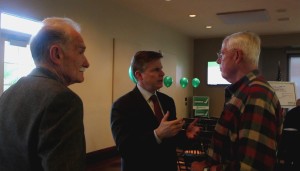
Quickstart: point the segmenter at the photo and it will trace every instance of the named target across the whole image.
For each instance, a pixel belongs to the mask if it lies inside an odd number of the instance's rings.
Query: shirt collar
[[[249,83],[253,80],[260,74],[259,71],[260,70],[254,70],[250,72],[240,79],[240,80],[233,84],[229,85],[226,89],[228,91],[232,94],[238,90],[239,90],[241,86],[248,86]]]
[[[58,81],[62,83],[57,75],[49,70],[49,69],[41,67],[37,67],[33,69],[29,75],[33,76],[42,77],[46,77],[57,80]]]
[[[146,101],[149,101],[149,99],[153,94],[143,88],[138,84],[137,83],[137,87],[141,93],[143,97],[144,97]],[[154,94],[156,95],[156,91]]]

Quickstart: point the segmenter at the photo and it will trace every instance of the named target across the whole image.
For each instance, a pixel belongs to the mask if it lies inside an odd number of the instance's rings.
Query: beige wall
[[[195,40],[194,49],[194,76],[199,77],[202,83],[199,89],[194,89],[196,90],[192,93],[197,96],[210,96],[210,115],[215,117],[219,117],[221,113],[223,108],[224,98],[224,92],[225,86],[207,86],[207,61],[211,61],[216,60],[216,52],[219,52],[223,38],[215,38],[213,39],[199,39]],[[276,80],[278,61],[280,61],[283,80],[288,81],[288,60],[287,53],[293,49],[299,49],[300,41],[300,34],[289,34],[285,35],[275,35],[261,36],[262,44],[262,49],[260,57],[259,69],[268,81],[272,81]]]
[[[190,38],[160,24],[152,21],[144,17],[128,11],[125,9],[114,4],[109,0],[105,0],[88,2],[69,0],[49,0],[45,1],[33,0],[0,0],[0,10],[3,11],[36,19],[41,21],[44,17],[55,16],[64,16],[72,18],[81,24],[82,28],[82,32],[87,48],[86,54],[91,65],[85,75],[85,83],[70,86],[83,99],[85,115],[84,119],[87,148],[87,152],[90,152],[112,146],[114,145],[110,130],[110,110],[112,102],[125,93],[133,89],[134,85],[129,79],[128,74],[128,69],[132,55],[139,50],[160,50],[164,55],[163,62],[165,74],[173,77],[174,81],[173,85],[168,88],[163,87],[161,91],[173,97],[177,106],[177,113],[179,117],[187,117],[190,111],[185,104],[184,97],[190,98],[193,95],[204,95],[210,97],[210,110],[211,116],[219,117],[224,101],[224,86],[206,86],[206,74],[207,61],[211,61],[216,59],[216,53],[220,49],[222,38],[206,39],[198,39],[194,41]],[[263,73],[270,81],[276,70],[276,65],[278,60],[282,61],[283,75],[286,75],[287,67],[286,50],[290,45],[300,46],[300,34],[294,34],[292,35],[262,36],[263,48],[260,65]],[[187,77],[191,83],[191,78],[198,77],[202,82],[198,88],[192,88],[191,85],[184,89],[180,87],[179,79],[183,77]]]
[[[184,89],[180,87],[179,80],[183,76],[189,78],[193,77],[193,40],[173,30],[139,15],[130,12],[125,9],[114,4],[109,0],[94,1],[54,0],[43,1],[37,0],[0,0],[0,10],[7,12],[40,20],[46,17],[53,16],[64,16],[69,17],[80,23],[82,27],[82,32],[87,48],[86,55],[91,65],[85,74],[85,83],[70,86],[82,99],[84,103],[84,119],[87,149],[87,153],[115,145],[113,141],[110,129],[110,110],[112,102],[125,93],[133,89],[134,85],[130,80],[128,76],[128,69],[132,55],[139,50],[159,50],[164,54],[163,63],[166,75],[172,76],[174,80],[173,86],[166,88],[160,90],[173,97],[177,106],[177,112],[179,117],[188,117],[187,108],[183,98],[192,96],[192,90],[191,85]]]

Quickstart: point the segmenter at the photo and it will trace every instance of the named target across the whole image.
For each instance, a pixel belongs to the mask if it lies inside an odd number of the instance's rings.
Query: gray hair
[[[259,36],[252,32],[246,31],[244,32],[240,32],[232,34],[226,37],[223,42],[224,44],[226,41],[226,48],[229,50],[234,49],[238,49],[242,51],[244,53],[245,59],[248,62],[255,65],[256,66],[258,66],[259,59],[261,48],[261,40]]]
[[[37,33],[35,36],[33,36],[30,42],[30,48],[32,55],[34,61],[36,65],[44,61],[46,61],[49,56],[49,48],[54,44],[60,44],[63,48],[70,40],[71,42],[71,37],[69,33],[70,28],[72,28],[79,32],[81,31],[80,28],[79,24],[72,20],[68,18],[50,17],[52,18],[47,18],[42,21],[43,24],[41,28]]]

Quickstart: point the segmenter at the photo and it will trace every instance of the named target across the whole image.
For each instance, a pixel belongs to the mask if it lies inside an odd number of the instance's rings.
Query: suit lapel
[[[144,98],[140,91],[139,91],[137,87],[136,86],[133,90],[133,92],[135,95],[136,96],[134,100],[138,101],[137,102],[137,106],[136,106],[139,110],[137,111],[140,111],[139,115],[143,115],[147,118],[151,118],[151,120],[154,120],[150,122],[156,121],[158,123],[156,118],[151,108],[148,103]]]
[[[167,107],[166,100],[164,100],[162,95],[158,92],[157,91],[157,96],[158,98],[163,111],[164,116],[168,110]]]
[[[154,117],[155,119],[155,117],[151,108],[148,103],[144,98],[140,91],[139,91],[137,87],[136,86],[134,90],[133,90],[136,95],[136,99],[138,103],[138,106],[137,107],[142,109],[144,111],[141,113],[145,113]]]

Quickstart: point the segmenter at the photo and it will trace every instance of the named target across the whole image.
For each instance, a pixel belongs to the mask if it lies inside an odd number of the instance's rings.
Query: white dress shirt
[[[138,84],[137,83],[137,88],[138,88],[142,95],[149,105],[153,112],[154,115],[154,107],[153,103],[150,99],[150,98],[153,94],[144,89],[145,88],[143,88]],[[163,141],[157,136],[155,129],[154,131],[154,135],[158,144],[159,144]],[[160,110],[161,108],[163,115],[164,113],[162,109],[161,105],[158,98],[157,97],[160,106]],[[156,95],[156,91],[154,94],[155,95]]]

